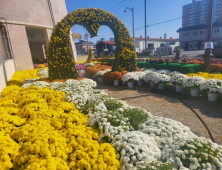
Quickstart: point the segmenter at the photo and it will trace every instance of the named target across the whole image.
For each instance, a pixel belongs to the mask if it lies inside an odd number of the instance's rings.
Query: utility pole
[[[146,17],[146,0],[144,0],[145,12],[145,49],[146,51],[147,38],[147,30]]]
[[[133,39],[135,45],[135,38],[134,25],[134,8],[133,7],[131,8],[127,7],[124,11],[124,13],[125,11],[126,13],[128,8],[132,13],[132,25]]]
[[[213,55],[212,52],[213,47],[213,43],[211,42],[212,40],[212,18],[213,4],[213,0],[209,0],[208,13],[207,31],[207,34],[205,46],[205,52],[203,56],[204,56],[204,68],[207,73],[210,73],[211,71],[211,59]]]

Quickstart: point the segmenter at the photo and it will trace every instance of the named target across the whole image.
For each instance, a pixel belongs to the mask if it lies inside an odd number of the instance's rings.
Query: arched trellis
[[[58,79],[77,78],[78,74],[75,69],[75,65],[72,57],[70,53],[71,50],[69,45],[70,43],[69,33],[72,26],[76,24],[84,26],[88,31],[92,37],[96,36],[99,29],[101,25],[105,25],[109,27],[113,32],[116,45],[116,53],[115,60],[113,66],[112,71],[120,71],[124,70],[129,71],[135,71],[137,67],[136,62],[136,57],[135,46],[127,28],[125,26],[123,22],[110,13],[101,9],[91,8],[85,9],[79,9],[74,11],[70,13],[55,26],[52,33],[49,45],[47,52],[49,72],[49,76],[50,80]]]

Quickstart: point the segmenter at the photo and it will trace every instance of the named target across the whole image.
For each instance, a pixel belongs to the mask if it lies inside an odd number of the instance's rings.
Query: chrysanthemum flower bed
[[[174,120],[160,117],[155,117],[142,108],[129,106],[125,102],[111,98],[102,90],[93,90],[96,86],[96,82],[90,79],[76,80],[67,80],[60,82],[50,82],[38,81],[38,78],[47,77],[47,70],[28,70],[30,71],[16,72],[9,84],[1,93],[0,104],[0,164],[2,169],[48,169],[73,169],[88,170],[92,169],[99,170],[123,169],[127,170],[154,169],[182,170],[189,169],[210,169],[220,170],[222,167],[222,155],[221,146],[203,138],[198,137],[191,132],[189,128]]]

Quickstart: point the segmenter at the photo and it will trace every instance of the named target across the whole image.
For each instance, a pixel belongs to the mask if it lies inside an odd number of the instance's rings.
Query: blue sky
[[[144,25],[145,20],[144,15],[144,0],[66,0],[67,9],[68,13],[78,9],[79,8],[87,8],[91,7],[96,8],[100,8],[108,11],[112,13],[117,16],[117,18],[123,21],[132,35],[132,12],[130,11],[124,12],[125,8],[127,7],[131,8],[134,7],[134,15],[135,29],[145,26]],[[192,2],[192,0],[148,0],[146,5],[147,9],[147,25],[153,24],[177,18],[182,16],[182,6]],[[166,30],[167,38],[171,37],[178,38],[179,36],[176,30],[182,26],[182,18],[174,21],[158,25],[147,27],[147,36],[150,36],[152,38],[156,38],[163,37]],[[106,26],[102,26],[98,32],[98,37],[89,38],[89,41],[94,42],[94,43],[101,38],[103,38],[99,36],[105,36],[106,41],[110,39],[113,35],[110,29]],[[72,32],[80,33],[83,37],[86,31],[82,26],[76,25],[72,28]],[[145,33],[145,28],[140,29],[135,31],[135,36],[138,37],[141,35],[144,37]]]

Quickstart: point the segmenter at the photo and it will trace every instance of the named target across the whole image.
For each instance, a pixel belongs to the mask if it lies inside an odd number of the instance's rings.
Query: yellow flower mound
[[[7,86],[12,85],[22,86],[22,82],[27,79],[34,79],[41,78],[37,76],[37,71],[38,73],[39,69],[29,69],[31,70],[18,71],[17,70],[9,81],[7,85]]]
[[[211,74],[204,72],[200,72],[196,73],[193,73],[185,74],[190,77],[195,76],[200,76],[206,79],[210,79],[215,78],[213,79],[218,79],[222,80],[222,74]]]
[[[38,169],[53,170],[57,169],[66,170],[70,169],[75,170],[88,170],[92,169],[111,170],[119,169],[120,165],[116,155],[115,150],[109,143],[98,143],[98,131],[86,126],[86,124],[88,117],[78,111],[74,104],[67,102],[64,97],[65,93],[63,92],[51,90],[48,88],[40,89],[37,87],[31,87],[24,89],[17,86],[7,86],[3,91],[0,100],[0,161],[1,169],[8,169],[12,168],[15,170],[33,169],[38,170]]]

